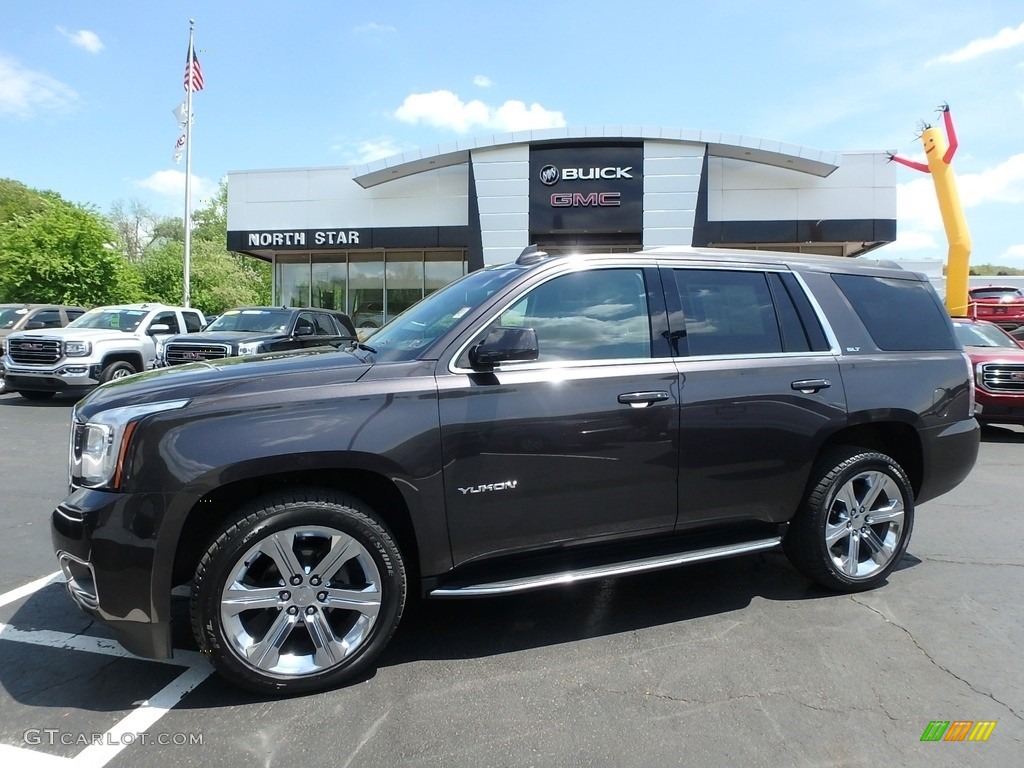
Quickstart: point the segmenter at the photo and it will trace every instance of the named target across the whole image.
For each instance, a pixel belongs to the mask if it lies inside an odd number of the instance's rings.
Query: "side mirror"
[[[167,324],[159,323],[151,326],[147,332],[150,335],[167,334],[171,332],[171,327]]]
[[[42,329],[46,327],[44,322],[40,320],[29,320],[24,327],[25,330],[33,330]]]
[[[310,325],[304,324],[296,327],[294,334],[296,337],[301,336],[306,336],[314,334],[314,328]]]
[[[538,359],[539,351],[536,333],[533,328],[511,327],[498,327],[490,330],[486,337],[479,343],[470,348],[468,355],[471,367],[487,369],[505,361],[530,361]]]

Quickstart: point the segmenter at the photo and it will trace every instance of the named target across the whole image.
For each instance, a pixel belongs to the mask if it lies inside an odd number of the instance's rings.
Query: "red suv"
[[[1013,338],[994,323],[970,318],[952,318],[956,335],[971,360],[976,384],[975,418],[982,423],[1005,423],[1024,424],[1024,348]]]
[[[1011,286],[986,286],[969,289],[969,314],[975,318],[995,323],[1007,330],[1011,331],[1024,326],[1024,293],[1021,289]]]

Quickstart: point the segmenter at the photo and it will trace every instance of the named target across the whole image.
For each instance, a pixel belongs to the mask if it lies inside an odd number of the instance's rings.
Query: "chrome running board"
[[[658,570],[686,564],[723,558],[772,549],[781,543],[781,536],[733,544],[602,565],[587,567],[569,571],[534,575],[501,581],[446,588],[438,588],[427,593],[431,597],[470,597],[514,593],[528,590]]]

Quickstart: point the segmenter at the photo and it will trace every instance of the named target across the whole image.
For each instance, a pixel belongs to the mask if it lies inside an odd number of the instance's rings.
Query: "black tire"
[[[52,391],[18,390],[19,394],[23,397],[32,401],[43,401],[51,399],[56,393]]]
[[[114,361],[103,368],[100,375],[100,382],[105,383],[137,373],[136,368],[128,362],[122,361]]]
[[[904,470],[894,459],[880,452],[847,446],[833,449],[821,457],[814,467],[807,494],[783,542],[784,550],[794,566],[809,578],[830,589],[846,592],[858,592],[878,587],[898,564],[906,550],[912,532],[914,515],[914,497],[912,487]]]
[[[406,604],[407,580],[403,557],[387,527],[361,502],[336,492],[314,489],[298,489],[292,492],[263,498],[244,508],[210,545],[196,569],[190,607],[192,629],[201,650],[207,653],[217,671],[234,685],[262,694],[291,695],[330,689],[361,673],[373,663],[395,632]],[[231,597],[248,606],[263,604],[245,609],[232,607]],[[231,595],[224,594],[229,584],[236,585]]]

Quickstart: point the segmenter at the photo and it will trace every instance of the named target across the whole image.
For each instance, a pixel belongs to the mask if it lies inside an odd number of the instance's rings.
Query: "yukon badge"
[[[458,490],[463,496],[464,495],[496,491],[513,490],[517,487],[518,480],[507,480],[502,482],[483,484],[470,487],[459,487]]]

